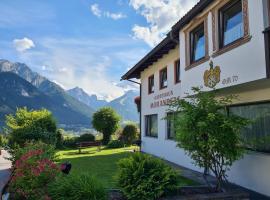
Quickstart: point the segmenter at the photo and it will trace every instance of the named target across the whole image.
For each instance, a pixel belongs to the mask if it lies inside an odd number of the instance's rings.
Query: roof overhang
[[[121,79],[124,80],[126,80],[134,78],[140,78],[140,73],[145,69],[151,65],[156,62],[166,54],[168,54],[168,52],[176,47],[178,43],[178,40],[172,39],[169,33],[166,38],[163,40],[153,49],[143,58],[132,68],[124,75],[123,75]]]

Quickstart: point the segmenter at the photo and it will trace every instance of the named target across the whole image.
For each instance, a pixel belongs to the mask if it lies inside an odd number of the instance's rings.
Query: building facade
[[[142,151],[149,153],[188,168],[198,171],[204,171],[195,166],[190,158],[185,154],[184,150],[177,147],[174,139],[175,135],[171,121],[164,118],[172,114],[168,106],[172,100],[192,94],[191,87],[199,87],[205,91],[210,91],[214,88],[218,89],[219,95],[234,94],[238,96],[234,103],[228,107],[229,112],[251,119],[255,122],[241,132],[247,141],[258,141],[253,144],[247,142],[247,153],[244,158],[234,163],[228,174],[229,181],[266,195],[270,196],[270,117],[270,59],[269,46],[270,0],[202,0],[174,25],[167,37],[121,78],[126,79],[136,78],[141,80],[141,127]]]

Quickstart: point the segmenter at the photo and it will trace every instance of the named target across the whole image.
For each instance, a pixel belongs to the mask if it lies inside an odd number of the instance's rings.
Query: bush
[[[119,139],[125,143],[125,144],[130,145],[137,139],[138,139],[138,127],[134,124],[127,124],[124,128],[122,132],[122,134],[121,134]]]
[[[57,177],[56,181],[55,181],[49,185],[48,190],[49,195],[51,199],[56,200],[106,200],[106,192],[103,186],[95,179],[91,176],[87,174],[83,174],[81,175],[77,175],[61,176]]]
[[[63,142],[63,146],[67,148],[76,148],[77,147],[76,142],[77,144],[77,137],[64,137]]]
[[[60,174],[60,168],[49,158],[52,158],[51,151],[51,147],[43,148],[45,144],[40,143],[37,145],[42,145],[40,149],[36,149],[37,144],[32,143],[21,149],[20,148],[20,152],[16,152],[15,156],[22,155],[15,162],[13,166],[14,170],[11,179],[9,187],[10,192],[14,195],[14,199],[23,200],[31,200],[48,199],[46,188],[48,184],[54,181],[56,176]],[[48,149],[48,153],[46,150],[43,149]]]
[[[124,194],[128,200],[138,200],[136,199],[145,200],[154,200],[160,198],[163,194],[168,194],[175,191],[177,187],[177,174],[174,170],[159,159],[154,158],[148,155],[137,153],[136,152],[133,156],[120,160],[118,164],[119,168],[117,176],[118,183]]]
[[[23,146],[25,142],[33,140],[37,141],[41,140],[45,143],[55,145],[57,139],[56,136],[56,122],[52,115],[52,113],[45,109],[39,110],[29,111],[25,108],[21,108],[16,111],[15,115],[6,115],[6,125],[10,138],[11,145],[17,144]]]
[[[56,159],[55,152],[55,148],[53,145],[49,145],[44,143],[40,141],[36,142],[30,142],[26,143],[24,147],[16,146],[13,148],[8,150],[11,156],[9,159],[12,163],[14,167],[16,161],[18,160],[24,155],[31,151],[35,151],[39,150],[43,152],[42,154],[42,158],[45,159],[54,160]]]
[[[58,129],[56,133],[56,147],[57,149],[61,149],[63,147],[64,137],[64,130],[62,129]]]
[[[110,149],[119,148],[123,148],[125,145],[122,141],[118,140],[113,140],[109,142],[107,146],[107,148],[112,148]]]
[[[86,134],[82,134],[78,139],[77,137],[77,142],[90,142],[95,141],[95,136],[92,134],[88,133]]]
[[[4,147],[8,144],[8,141],[6,137],[0,134],[0,149]]]

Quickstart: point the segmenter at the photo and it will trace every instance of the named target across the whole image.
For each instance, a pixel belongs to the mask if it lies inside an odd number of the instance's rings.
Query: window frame
[[[189,32],[189,56],[190,54],[189,61],[190,65],[192,65],[192,64],[200,62],[200,61],[205,59],[207,54],[206,49],[206,40],[205,27],[205,23],[203,22],[201,23],[194,28]],[[197,60],[193,60],[194,55],[195,51],[194,42],[195,44],[194,39],[194,35],[198,32],[199,32],[202,27],[203,29],[205,43],[204,41],[204,57],[201,58]]]
[[[181,68],[180,63],[180,59],[177,59],[174,63],[174,80],[175,84],[182,82],[181,81],[181,77],[180,79],[181,74],[181,70],[180,72]],[[180,74],[177,74],[177,70],[178,72]],[[177,68],[177,67],[179,67],[178,71]]]
[[[244,18],[243,7],[242,0],[234,0],[230,1],[221,7],[218,11],[218,41],[219,49],[222,49],[231,46],[240,41],[245,37],[245,33],[243,32],[243,36],[234,41],[225,45],[224,44],[224,37],[225,33],[224,30],[225,22],[224,17],[224,13],[234,6],[239,3],[241,4],[242,20],[243,30],[244,32]]]
[[[160,90],[164,89],[168,87],[168,71],[167,67],[162,68],[159,72],[159,86]],[[163,86],[162,83],[162,74],[165,70],[166,72],[166,76],[167,86]]]
[[[151,114],[149,115],[145,115],[145,137],[158,138],[158,114]],[[153,135],[150,133],[148,133],[149,128],[147,127],[149,126],[148,123],[150,117],[154,117],[152,116],[156,116],[157,120],[157,135]],[[152,124],[149,125],[152,126]]]
[[[243,103],[235,104],[227,106],[226,107],[227,113],[229,116],[230,112],[230,108],[236,107],[240,107],[249,106],[255,105],[270,104],[270,101],[268,100],[264,101],[259,101],[253,102]],[[266,150],[264,151],[256,149],[252,149],[252,148],[245,147],[245,149],[251,151],[259,153],[265,153],[269,154],[270,152],[270,150],[266,151]]]
[[[172,137],[170,133],[171,133],[171,124],[170,126],[169,122],[170,124],[169,115],[174,115],[177,113],[173,112],[167,112],[166,115],[167,118],[166,123],[166,139],[171,140],[175,140],[175,137]],[[176,135],[175,129],[174,131],[175,133],[174,134]]]
[[[219,9],[223,7],[227,4],[234,0],[224,0],[224,2],[222,2],[214,7],[211,12],[212,14],[212,30],[213,52],[212,57],[214,58],[219,56],[245,44],[252,40],[252,36],[250,35],[249,20],[249,4],[248,0],[241,0],[242,2],[243,23],[244,27],[243,26],[244,35],[241,39],[229,45],[222,48],[220,48],[219,41],[220,34],[219,31]]]
[[[155,82],[154,74],[148,77],[148,94],[153,94],[155,92]],[[153,81],[153,87],[151,86],[150,88],[150,80],[153,79],[152,83]],[[154,89],[152,92],[152,87],[153,89],[154,87]]]

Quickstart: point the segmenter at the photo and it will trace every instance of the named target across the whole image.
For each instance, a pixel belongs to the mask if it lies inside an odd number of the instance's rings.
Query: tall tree
[[[111,135],[118,129],[121,118],[115,111],[115,110],[109,107],[104,107],[94,113],[93,117],[92,124],[95,129],[103,134],[103,144],[106,145],[107,145],[110,140]]]

